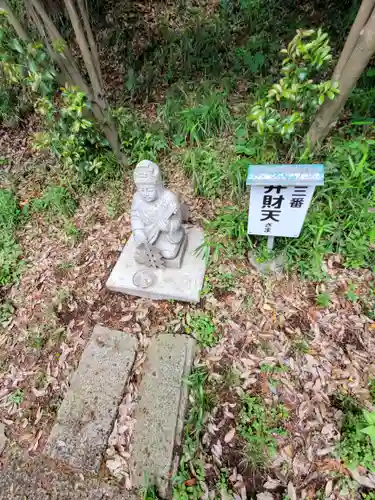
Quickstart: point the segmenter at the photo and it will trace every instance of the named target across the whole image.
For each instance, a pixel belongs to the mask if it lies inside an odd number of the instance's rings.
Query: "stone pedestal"
[[[121,254],[106,284],[107,288],[112,291],[159,300],[179,300],[189,302],[198,302],[200,299],[200,294],[203,284],[206,267],[206,265],[202,257],[195,254],[195,250],[203,243],[203,232],[202,228],[193,227],[186,228],[187,240],[187,247],[184,255],[181,269],[170,268],[153,269],[137,263],[134,261],[135,244],[133,236],[130,237]],[[138,285],[143,274],[146,278],[145,282],[149,278],[150,286],[142,288]]]

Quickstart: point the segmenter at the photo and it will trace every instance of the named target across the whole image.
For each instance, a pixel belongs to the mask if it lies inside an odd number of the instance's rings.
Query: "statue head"
[[[148,160],[143,160],[138,163],[134,171],[134,181],[136,185],[137,190],[146,202],[152,202],[156,200],[159,196],[161,190],[163,186],[162,181],[160,169],[158,165]]]

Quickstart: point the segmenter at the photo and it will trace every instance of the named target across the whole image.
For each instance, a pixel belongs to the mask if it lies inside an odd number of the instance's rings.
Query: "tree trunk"
[[[375,51],[375,8],[366,24],[359,35],[357,43],[341,73],[339,82],[340,94],[336,96],[334,100],[326,100],[319,110],[312,124],[308,133],[308,138],[312,147],[318,142],[321,142],[335,123],[351,92]]]
[[[362,0],[361,5],[346,41],[338,62],[335,68],[333,75],[333,80],[339,80],[342,72],[347,62],[350,57],[357,42],[361,31],[363,29],[367,22],[375,5],[375,0]]]
[[[10,23],[12,25],[16,32],[19,38],[26,42],[29,42],[30,40],[28,33],[25,30],[13,12],[9,4],[6,0],[0,0],[0,10],[3,10],[7,12],[7,16]]]
[[[109,113],[108,109],[104,108],[99,104],[93,100],[92,105],[92,110],[94,115],[96,119],[100,125],[105,136],[112,149],[115,154],[117,161],[122,165],[127,165],[129,162],[128,158],[121,151],[121,146],[118,135],[117,129],[113,120]]]

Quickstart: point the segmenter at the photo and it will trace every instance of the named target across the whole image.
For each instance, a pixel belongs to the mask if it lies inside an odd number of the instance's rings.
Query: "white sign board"
[[[250,201],[248,225],[248,233],[256,235],[274,236],[297,237],[299,236],[306,214],[314,192],[315,186],[252,186],[251,190]]]
[[[273,237],[279,236],[288,237],[298,237],[301,231],[306,214],[312,198],[316,185],[322,185],[324,181],[324,165],[258,165],[249,167],[247,184],[251,186],[248,227],[249,234]]]

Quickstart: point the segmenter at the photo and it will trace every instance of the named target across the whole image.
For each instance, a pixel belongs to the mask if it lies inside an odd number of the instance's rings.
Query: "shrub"
[[[108,168],[108,164],[117,163],[107,141],[102,135],[98,126],[91,116],[91,106],[85,93],[81,91],[76,87],[64,87],[54,99],[47,96],[38,99],[36,107],[38,112],[44,119],[44,131],[36,134],[34,144],[37,149],[49,148],[62,162],[67,168],[76,170],[84,182],[90,182]]]
[[[278,83],[274,84],[268,92],[267,98],[257,102],[252,108],[249,117],[251,123],[261,135],[267,134],[279,136],[283,138],[290,139],[293,134],[304,125],[308,124],[309,120],[326,98],[333,99],[338,92],[338,82],[325,81],[319,82],[314,81],[318,74],[331,59],[331,50],[327,40],[329,36],[319,29],[316,33],[314,30],[297,30],[297,34],[289,44],[287,49],[280,51],[286,56],[283,61],[281,72],[283,76]]]

